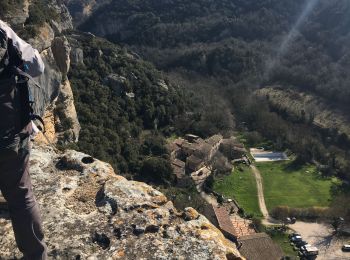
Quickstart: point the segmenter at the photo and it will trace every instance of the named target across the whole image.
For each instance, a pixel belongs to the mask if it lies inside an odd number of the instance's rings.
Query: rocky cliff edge
[[[199,214],[193,208],[188,208],[181,212],[174,208],[173,204],[161,193],[152,187],[140,182],[129,181],[115,173],[110,165],[102,162],[82,153],[74,151],[58,152],[53,147],[36,145],[33,149],[31,159],[31,173],[36,196],[42,212],[45,234],[49,249],[50,259],[192,259],[242,259],[234,244],[226,239],[219,230],[212,225],[205,217]],[[0,259],[15,259],[21,256],[16,246],[10,221],[4,212],[0,218],[0,249]]]

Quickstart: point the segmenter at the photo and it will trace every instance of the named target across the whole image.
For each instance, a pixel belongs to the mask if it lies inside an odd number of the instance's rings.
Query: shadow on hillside
[[[303,164],[297,160],[293,160],[293,161],[286,163],[286,164],[283,168],[284,171],[287,172],[293,172],[301,170],[303,166]]]

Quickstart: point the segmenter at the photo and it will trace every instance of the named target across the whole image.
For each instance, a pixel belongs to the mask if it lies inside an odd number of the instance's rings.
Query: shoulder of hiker
[[[26,65],[27,69],[27,73],[33,77],[37,77],[43,73],[45,68],[44,63],[38,51],[38,50],[35,49],[29,44],[20,38],[7,24],[0,20],[0,29],[2,29],[6,34],[8,38],[12,40],[12,42],[13,46],[19,50],[22,55],[22,59]]]

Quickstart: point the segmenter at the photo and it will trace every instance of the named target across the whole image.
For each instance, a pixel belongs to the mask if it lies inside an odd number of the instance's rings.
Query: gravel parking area
[[[307,242],[319,248],[319,255],[316,260],[343,260],[350,259],[350,252],[342,252],[341,247],[350,241],[350,237],[346,238],[339,237],[332,235],[333,231],[330,225],[322,223],[313,223],[299,222],[289,226],[290,228],[301,234],[302,238]]]

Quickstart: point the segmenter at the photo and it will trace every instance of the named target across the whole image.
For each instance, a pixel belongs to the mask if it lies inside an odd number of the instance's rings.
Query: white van
[[[312,247],[313,246],[309,247],[306,247],[303,253],[304,253],[305,256],[317,256],[319,253],[319,251],[317,247]]]
[[[347,244],[342,246],[342,251],[346,252],[350,252],[350,244]]]

